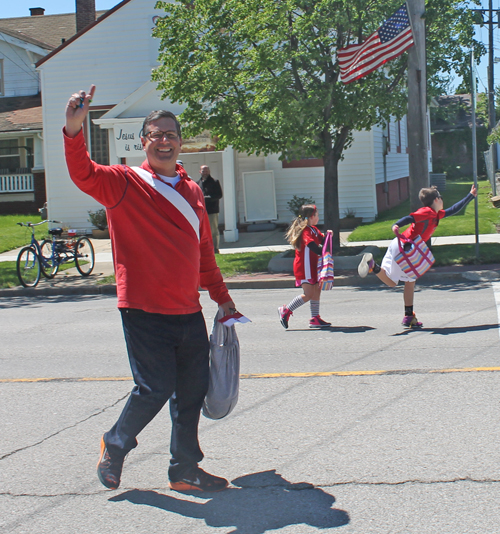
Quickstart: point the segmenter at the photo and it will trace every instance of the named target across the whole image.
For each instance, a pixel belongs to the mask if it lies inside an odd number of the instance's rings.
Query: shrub
[[[100,230],[104,230],[108,228],[106,210],[103,208],[94,212],[92,211],[88,211],[89,217],[89,222],[94,226]]]
[[[301,206],[307,204],[315,204],[315,202],[312,198],[298,197],[297,195],[293,195],[292,199],[287,203],[287,206],[289,210],[293,213],[295,217],[298,217]]]

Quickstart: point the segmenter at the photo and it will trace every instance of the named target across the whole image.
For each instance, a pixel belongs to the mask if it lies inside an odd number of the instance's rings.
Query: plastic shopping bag
[[[332,234],[328,232],[323,245],[322,256],[318,259],[318,283],[321,290],[330,290],[333,288],[334,278],[334,261],[332,251]]]
[[[239,343],[234,325],[228,327],[218,321],[225,315],[221,307],[214,319],[213,329],[210,338],[210,369],[209,388],[201,411],[205,417],[212,419],[220,419],[228,415],[237,404],[239,389],[240,355]]]
[[[409,277],[415,280],[420,277],[431,268],[435,261],[434,256],[420,236],[418,236],[413,240],[403,238],[398,235],[398,243],[400,252],[394,259],[398,264],[404,273]]]

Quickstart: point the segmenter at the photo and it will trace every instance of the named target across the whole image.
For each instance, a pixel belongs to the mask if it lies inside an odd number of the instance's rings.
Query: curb
[[[98,285],[94,283],[87,283],[76,285],[68,285],[72,282],[66,282],[65,284],[54,287],[46,287],[26,288],[20,287],[4,289],[0,289],[0,297],[34,297],[84,295],[116,295],[116,284],[110,284]],[[436,271],[427,273],[418,284],[423,286],[440,285],[474,284],[495,281],[500,281],[500,270],[470,270],[457,272],[447,271]],[[294,276],[286,277],[269,277],[264,278],[236,279],[225,279],[228,290],[245,289],[296,289]],[[376,277],[372,276],[362,279],[356,274],[339,275],[335,277],[334,287],[386,287]]]

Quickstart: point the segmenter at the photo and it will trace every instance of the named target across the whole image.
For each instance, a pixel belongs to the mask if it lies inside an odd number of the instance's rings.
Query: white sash
[[[171,187],[160,180],[154,180],[153,175],[145,169],[138,167],[131,167],[131,169],[143,179],[147,183],[157,190],[165,198],[183,215],[193,228],[199,241],[200,239],[199,230],[200,222],[193,208],[185,198],[172,187]]]

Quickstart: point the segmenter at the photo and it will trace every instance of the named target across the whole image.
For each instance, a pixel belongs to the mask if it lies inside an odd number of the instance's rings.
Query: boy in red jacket
[[[424,206],[413,213],[402,218],[393,225],[392,230],[398,236],[400,226],[411,225],[401,235],[406,238],[413,240],[420,234],[424,242],[430,239],[442,218],[456,214],[470,202],[477,194],[477,188],[473,185],[468,196],[444,211],[442,197],[435,186],[421,189],[418,197]],[[400,253],[397,236],[389,246],[380,266],[376,264],[371,253],[364,254],[358,268],[358,273],[363,279],[368,273],[372,272],[388,286],[395,287],[401,279],[404,283],[404,301],[405,313],[402,323],[406,328],[423,327],[422,323],[418,321],[413,310],[415,280],[409,277],[404,273],[394,258]]]

